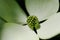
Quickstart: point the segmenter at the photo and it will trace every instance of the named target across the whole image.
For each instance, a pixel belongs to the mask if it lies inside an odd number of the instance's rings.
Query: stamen
[[[35,26],[36,30],[40,28],[39,21],[37,17],[35,16],[29,16],[27,19],[27,23],[29,27],[33,30]]]

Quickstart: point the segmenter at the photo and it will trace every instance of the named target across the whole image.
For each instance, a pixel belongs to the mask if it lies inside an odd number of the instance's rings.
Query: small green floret
[[[29,16],[27,19],[27,23],[29,27],[33,30],[35,26],[36,30],[40,28],[40,26],[38,18],[35,16]]]

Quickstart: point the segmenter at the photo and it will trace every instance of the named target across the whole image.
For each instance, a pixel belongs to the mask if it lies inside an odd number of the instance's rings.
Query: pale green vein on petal
[[[20,23],[25,23],[26,21],[26,16],[24,12],[21,8],[22,7],[19,7],[18,3],[14,0],[0,0],[0,16],[9,22]]]
[[[34,31],[31,30],[28,26],[24,26],[13,23],[8,23],[4,24],[3,28],[4,26],[2,33],[2,40],[39,40],[38,36],[36,35]]]
[[[44,39],[53,38],[51,37],[55,36],[60,33],[60,13],[57,13],[49,17],[49,19],[45,22],[41,24],[41,28],[38,30],[37,31],[40,38]]]
[[[25,1],[26,7],[30,15],[34,15],[38,17],[40,21],[46,19],[51,15],[57,12],[59,7],[59,0],[27,0]]]

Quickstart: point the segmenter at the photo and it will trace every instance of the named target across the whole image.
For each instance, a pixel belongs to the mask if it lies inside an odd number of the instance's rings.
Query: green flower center
[[[29,27],[33,30],[34,30],[34,26],[36,30],[40,28],[40,26],[38,18],[35,16],[29,16],[27,19],[27,23]]]

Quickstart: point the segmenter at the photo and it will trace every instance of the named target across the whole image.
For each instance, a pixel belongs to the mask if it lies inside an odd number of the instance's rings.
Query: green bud
[[[29,16],[27,19],[27,23],[29,27],[33,30],[35,26],[36,30],[40,28],[40,26],[38,18],[35,16]]]

